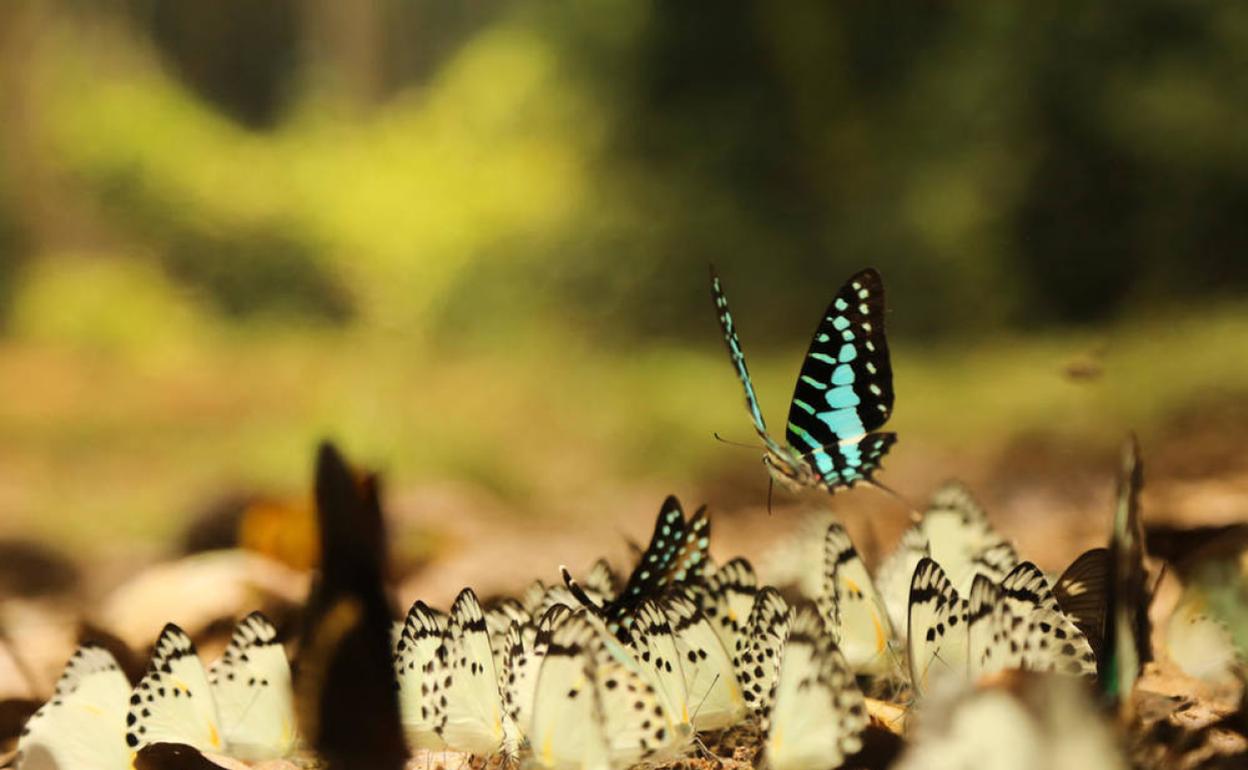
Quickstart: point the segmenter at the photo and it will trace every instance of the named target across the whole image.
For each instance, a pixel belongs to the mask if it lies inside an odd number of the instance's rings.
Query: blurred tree
[[[178,0],[129,0],[132,12],[182,79],[199,95],[242,124],[256,129],[274,126],[291,100],[300,40],[300,7],[306,5],[298,0],[213,0],[209,2],[182,2]],[[363,0],[345,7],[365,7]]]

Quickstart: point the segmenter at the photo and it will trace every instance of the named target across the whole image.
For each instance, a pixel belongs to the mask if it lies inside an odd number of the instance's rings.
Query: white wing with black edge
[[[466,587],[453,603],[447,628],[435,657],[433,683],[439,690],[434,702],[436,732],[450,749],[485,756],[496,754],[503,748],[505,735],[502,699],[484,614],[474,592]]]
[[[279,758],[289,755],[295,747],[297,735],[290,666],[274,627],[262,613],[253,612],[238,624],[222,657],[208,669],[208,678],[216,702],[227,753],[231,756],[250,761]]]
[[[191,639],[178,627],[171,623],[165,626],[156,643],[147,671],[132,693],[126,720],[126,743],[134,751],[156,742],[183,743],[202,751],[222,753],[225,745],[211,685]]]
[[[437,651],[442,645],[448,622],[444,615],[430,608],[421,601],[417,601],[410,608],[394,651],[394,660],[401,717],[406,738],[410,746],[419,749],[442,749],[446,745],[436,731],[438,723],[435,706],[447,673],[438,668]]]
[[[95,645],[82,645],[69,659],[57,683],[53,696],[29,718],[18,739],[16,765],[19,770],[129,770],[130,752],[125,743],[125,722],[130,685],[111,654],[103,648]]]
[[[772,770],[823,770],[841,765],[847,757],[863,748],[861,735],[868,721],[864,698],[855,681],[854,675],[817,611],[811,607],[803,607],[796,612],[783,652],[775,685],[771,710],[764,722],[766,764]]]
[[[685,595],[675,594],[663,600],[662,605],[672,627],[692,709],[691,724],[698,731],[721,729],[738,723],[746,715],[746,705],[729,655],[709,622],[692,599]]]
[[[945,677],[966,679],[968,664],[967,634],[968,606],[951,584],[940,565],[925,557],[918,564],[911,582],[907,641],[912,684],[917,694],[927,691],[934,682]]]
[[[838,523],[831,523],[825,534],[824,582],[819,599],[841,652],[855,672],[866,675],[889,675],[896,669],[892,646],[894,636],[886,608],[844,527]]]

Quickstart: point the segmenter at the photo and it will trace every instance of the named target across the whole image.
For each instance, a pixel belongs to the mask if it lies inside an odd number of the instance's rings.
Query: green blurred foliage
[[[1248,117],[1248,87],[1239,53],[1248,42],[1248,10],[1235,3],[1192,4],[1171,0],[1102,4],[914,6],[908,3],[859,4],[728,2],[706,9],[669,3],[439,3],[420,0],[370,0],[353,9],[321,4],[132,0],[110,17],[98,11],[37,49],[52,163],[75,176],[116,226],[160,256],[176,277],[209,293],[231,314],[284,308],[341,322],[356,310],[389,323],[417,323],[439,338],[506,335],[516,316],[550,309],[601,339],[663,336],[699,340],[706,332],[704,263],[716,261],[739,302],[817,306],[849,270],[874,263],[888,276],[897,330],[922,335],[1103,320],[1133,307],[1182,306],[1195,298],[1242,292],[1247,285],[1248,158],[1238,128]],[[805,333],[805,319],[771,312],[751,326],[771,341]]]
[[[902,447],[967,447],[976,458],[992,457],[1016,435],[1051,435],[1111,448],[1127,425],[1158,425],[1186,406],[1248,392],[1243,292],[1248,286],[1248,155],[1241,127],[1248,124],[1248,6],[1159,0],[1103,4],[722,3],[544,2],[133,0],[104,4],[23,0],[0,8],[0,150],[0,181],[0,314],[9,323],[0,356],[0,488],[10,466],[31,526],[55,526],[43,513],[64,510],[102,527],[121,509],[134,533],[166,527],[170,501],[228,480],[302,482],[308,446],[327,433],[410,479],[459,478],[533,511],[620,482],[711,478],[743,456],[708,440],[710,430],[747,433],[708,297],[706,264],[715,261],[730,293],[768,415],[782,411],[809,328],[844,276],[869,263],[882,269],[889,289]],[[1081,389],[1059,375],[1071,356],[1103,346],[1104,382]],[[139,496],[122,478],[147,482]]]

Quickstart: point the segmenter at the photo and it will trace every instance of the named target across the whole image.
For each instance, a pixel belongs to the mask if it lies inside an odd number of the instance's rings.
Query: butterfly
[[[819,322],[797,380],[786,427],[787,446],[781,446],[767,431],[719,276],[711,269],[712,297],[731,360],[744,389],[746,405],[765,450],[764,461],[773,479],[794,490],[812,487],[834,492],[862,481],[870,482],[882,459],[897,439],[894,433],[872,433],[886,423],[893,409],[892,373],[884,331],[884,289],[879,273],[870,267],[852,275],[840,289]]]
[[[1070,616],[1088,640],[1099,662],[1105,661],[1104,642],[1106,634],[1106,603],[1110,566],[1108,548],[1098,547],[1084,552],[1066,568],[1053,586],[1054,595],[1063,612]]]
[[[970,591],[967,626],[968,674],[972,680],[1007,669],[1055,672],[1078,675],[1096,675],[1096,657],[1086,637],[1073,621],[1062,612],[1042,572],[1030,562],[1021,562],[997,584],[983,575],[977,575]]]
[[[597,601],[574,579],[566,568],[560,567],[564,583],[580,604],[590,609],[603,618],[612,632],[625,639],[632,612],[646,599],[656,597],[670,586],[693,581],[705,573],[710,565],[708,553],[710,533],[710,521],[703,506],[686,520],[678,499],[669,495],[661,507],[650,542],[619,595],[604,602]]]
[[[819,598],[821,609],[838,639],[839,648],[853,671],[863,674],[888,675],[896,668],[890,648],[895,636],[883,601],[843,525],[834,522],[828,526],[825,537],[824,582]]]
[[[762,724],[765,735],[764,749],[767,766],[775,770],[820,770],[841,765],[847,757],[862,749],[862,733],[868,722],[864,696],[855,682],[854,675],[824,623],[820,612],[811,606],[803,606],[795,612],[780,659],[772,696],[772,708]]]
[[[296,742],[295,718],[290,666],[274,627],[261,612],[252,612],[238,624],[222,657],[208,668],[208,678],[217,709],[228,755],[245,760],[260,760],[284,757],[294,749]]]
[[[507,718],[521,734],[522,741],[531,719],[533,700],[537,676],[549,637],[538,644],[539,634],[538,627],[531,622],[523,623],[513,621],[504,638],[500,683],[503,707]]]
[[[765,717],[771,705],[771,692],[780,660],[780,654],[788,637],[792,614],[791,608],[775,588],[765,587],[758,591],[746,624],[746,632],[738,639],[733,652],[733,664],[746,702],[756,714]]]
[[[923,556],[916,567],[911,581],[908,616],[907,645],[911,682],[916,694],[924,694],[936,680],[946,677],[965,678],[967,674],[967,635],[968,605],[951,583],[938,562]]]
[[[527,730],[535,763],[547,768],[620,768],[644,761],[657,762],[676,755],[683,744],[681,733],[653,683],[639,672],[634,661],[611,651],[614,639],[603,631],[601,623],[584,610],[566,613],[551,631],[536,683],[531,721]]]
[[[211,685],[192,641],[182,629],[171,623],[165,626],[157,640],[148,668],[130,698],[126,721],[126,743],[134,752],[149,744],[160,742],[187,744],[201,751],[222,753],[224,748],[221,724]]]
[[[920,560],[927,556],[940,564],[950,582],[961,596],[966,596],[976,575],[983,575],[998,583],[1020,561],[1014,547],[993,529],[984,510],[961,483],[949,481],[935,492],[920,520],[904,532],[897,548],[892,551],[878,570],[877,581],[895,628],[905,628],[908,609],[910,581]]]
[[[716,631],[689,593],[677,593],[663,598],[660,603],[671,625],[690,703],[693,708],[690,720],[696,730],[715,730],[733,725],[745,716],[746,706],[732,663],[731,657]]]
[[[751,563],[744,558],[738,557],[727,562],[701,580],[690,583],[685,587],[685,595],[694,600],[718,637],[725,650],[731,654],[735,650],[739,639],[746,634],[748,621],[758,589],[758,581]]]
[[[112,655],[103,647],[87,644],[78,648],[69,659],[56,685],[53,696],[31,716],[23,728],[18,741],[16,766],[25,770],[122,770],[130,766],[130,752],[125,741],[125,716],[131,691],[130,684]]]
[[[409,745],[419,749],[442,749],[445,745],[435,730],[434,708],[430,694],[433,689],[433,665],[447,628],[447,617],[418,600],[409,608],[399,639],[395,642],[393,658],[402,725]]]
[[[316,458],[315,497],[320,540],[320,571],[305,604],[298,673],[294,681],[300,735],[332,768],[367,766],[376,770],[400,769],[408,756],[395,685],[392,651],[392,610],[383,581],[387,570],[385,522],[380,500],[379,480],[374,476],[358,477],[332,443],[322,442]]]
[[[1147,579],[1145,542],[1139,496],[1144,480],[1137,439],[1132,434],[1123,447],[1111,540],[1109,546],[1110,584],[1106,599],[1106,637],[1104,643],[1106,662],[1100,668],[1098,680],[1103,691],[1109,699],[1129,711],[1131,707],[1130,695],[1144,665],[1152,659],[1151,630],[1148,612],[1152,599],[1152,592]]]
[[[449,749],[486,756],[498,753],[503,747],[505,733],[502,697],[483,611],[475,594],[469,587],[460,592],[452,606],[447,626],[431,667],[431,689],[429,697],[433,705],[434,730]]]

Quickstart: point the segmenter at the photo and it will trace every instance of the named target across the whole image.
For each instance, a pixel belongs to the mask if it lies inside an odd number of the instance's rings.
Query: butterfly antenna
[[[767,499],[767,512],[770,517],[772,514],[772,501],[774,486],[774,479],[769,474],[769,483]]]
[[[891,497],[902,504],[910,513],[912,520],[917,521],[921,518],[921,514],[913,504],[905,497],[890,487],[879,482],[873,479],[863,479],[867,485],[878,490]]]
[[[754,450],[758,449],[757,445],[748,444],[726,439],[716,432],[713,432],[713,435],[716,440],[727,445],[742,448]]]
[[[575,581],[570,572],[564,565],[560,565],[560,572],[563,578],[565,585],[577,600],[583,604],[584,606],[597,614],[601,614],[603,608],[593,601],[579,584]]]
[[[710,694],[721,675],[717,674],[696,708],[690,720],[691,724],[695,720],[701,708],[709,697]]]

